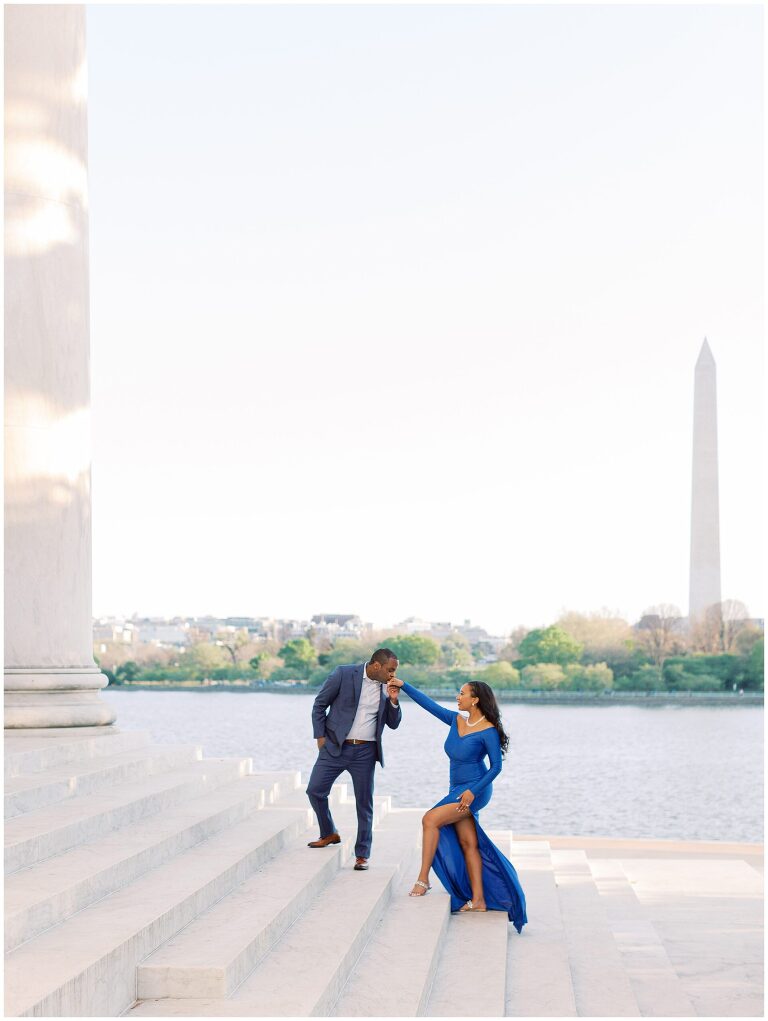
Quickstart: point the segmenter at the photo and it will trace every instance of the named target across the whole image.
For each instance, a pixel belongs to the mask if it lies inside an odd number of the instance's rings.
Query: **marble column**
[[[692,483],[689,613],[690,620],[701,619],[709,608],[721,603],[718,459],[716,376],[716,365],[710,348],[705,338],[695,368]]]
[[[114,721],[114,713],[99,694],[107,682],[93,659],[91,592],[90,399],[85,8],[81,6],[9,5],[5,7],[5,499],[5,728],[101,727]]]

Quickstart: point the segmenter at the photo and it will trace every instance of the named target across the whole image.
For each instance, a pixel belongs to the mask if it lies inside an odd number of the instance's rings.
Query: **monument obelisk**
[[[689,609],[689,620],[700,619],[708,608],[721,602],[717,420],[716,367],[712,352],[705,337],[695,368],[694,397],[691,527]]]

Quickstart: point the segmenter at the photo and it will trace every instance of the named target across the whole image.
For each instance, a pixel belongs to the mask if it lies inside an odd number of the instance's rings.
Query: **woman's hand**
[[[462,794],[459,799],[459,802],[457,806],[457,811],[465,813],[469,811],[469,807],[476,798],[471,790],[467,789]]]
[[[404,682],[400,679],[396,677],[393,677],[387,682],[389,686],[400,688],[403,686]]]

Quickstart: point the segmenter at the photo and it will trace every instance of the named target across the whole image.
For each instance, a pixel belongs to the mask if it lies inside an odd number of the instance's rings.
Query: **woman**
[[[394,677],[389,683],[403,690],[417,703],[450,727],[444,747],[450,761],[450,785],[448,794],[423,817],[422,866],[410,896],[423,896],[429,891],[429,872],[432,867],[450,894],[452,910],[469,911],[505,910],[519,933],[526,922],[525,898],[514,867],[490,840],[479,825],[478,812],[490,802],[493,780],[500,772],[509,741],[501,723],[500,714],[492,689],[485,683],[475,681],[465,684],[457,695],[458,711],[468,713],[468,718],[442,707],[406,682]],[[488,757],[490,769],[483,762]]]

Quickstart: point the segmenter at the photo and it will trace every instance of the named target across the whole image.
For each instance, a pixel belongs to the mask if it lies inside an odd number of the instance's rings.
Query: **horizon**
[[[267,614],[245,614],[229,613],[220,615],[211,613],[193,614],[142,614],[137,611],[130,614],[93,614],[93,620],[161,620],[165,621],[211,619],[222,621],[229,619],[243,619],[283,621],[312,624],[312,617],[344,616],[357,617],[365,631],[390,631],[413,620],[432,625],[450,625],[453,629],[478,628],[486,631],[489,637],[508,637],[518,629],[534,630],[559,624],[564,615],[573,614],[586,618],[622,620],[631,627],[637,626],[649,610],[659,609],[662,604],[652,604],[634,620],[604,608],[597,610],[584,611],[569,609],[562,611],[555,619],[530,625],[521,623],[501,631],[490,630],[483,622],[464,617],[460,622],[430,620],[412,615],[402,617],[399,621],[387,624],[365,621],[361,615],[356,613],[316,613],[306,617],[279,617]],[[748,615],[737,620],[759,621],[765,618],[749,614],[749,608],[745,606]],[[681,612],[679,619],[687,622],[689,617]]]

